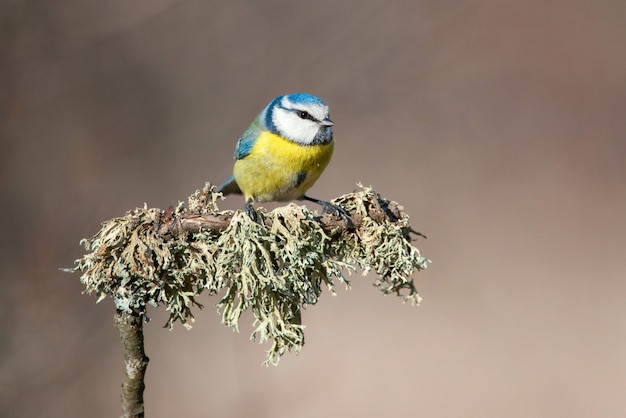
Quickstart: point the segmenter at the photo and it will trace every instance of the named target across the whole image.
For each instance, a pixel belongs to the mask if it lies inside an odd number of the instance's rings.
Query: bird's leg
[[[252,205],[249,201],[246,201],[244,205],[244,210],[249,217],[255,222],[258,222],[258,215],[256,211]]]
[[[331,215],[340,217],[346,224],[348,228],[352,228],[354,226],[352,221],[346,212],[343,208],[339,206],[326,201],[321,200],[305,195],[304,194],[303,199],[309,201],[316,203],[322,206],[323,212],[331,214]]]

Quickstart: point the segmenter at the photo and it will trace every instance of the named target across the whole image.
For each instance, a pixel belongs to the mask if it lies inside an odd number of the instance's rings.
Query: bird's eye
[[[304,111],[300,111],[299,110],[298,115],[301,119],[310,119],[310,116],[308,112]]]

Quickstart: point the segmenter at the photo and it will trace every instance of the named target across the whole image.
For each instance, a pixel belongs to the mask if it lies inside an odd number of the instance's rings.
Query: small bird
[[[245,198],[244,210],[253,220],[257,220],[257,214],[253,207],[252,202],[307,200],[321,205],[324,211],[340,217],[347,223],[352,223],[343,209],[329,202],[313,198],[304,194],[314,184],[330,161],[334,147],[332,127],[334,124],[329,117],[329,107],[320,99],[309,94],[299,93],[276,97],[263,109],[237,142],[234,154],[235,163],[232,176],[216,190],[225,194],[243,194]]]

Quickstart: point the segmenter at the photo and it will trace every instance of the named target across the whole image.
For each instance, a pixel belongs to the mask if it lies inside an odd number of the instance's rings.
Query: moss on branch
[[[318,216],[304,207],[292,203],[269,212],[259,210],[259,223],[254,223],[244,212],[220,211],[216,202],[220,196],[208,183],[205,188],[191,196],[187,203],[167,210],[140,208],[129,211],[125,216],[107,221],[95,236],[81,241],[88,253],[76,262],[75,271],[79,271],[87,293],[98,295],[98,302],[107,296],[113,298],[118,311],[144,316],[147,305],[165,306],[170,315],[167,326],[172,327],[176,320],[188,328],[194,319],[192,309],[201,306],[197,301],[199,294],[221,295],[217,307],[225,324],[236,329],[242,313],[251,309],[255,319],[252,338],[262,342],[271,341],[266,363],[276,364],[286,351],[302,349],[304,338],[301,311],[304,307],[317,303],[324,287],[333,294],[336,281],[350,286],[343,273],[360,270],[365,274],[372,270],[378,275],[374,283],[384,294],[395,293],[412,304],[419,304],[421,299],[410,277],[414,271],[426,268],[429,262],[411,243],[411,234],[420,235],[409,225],[409,218],[398,204],[383,198],[368,187],[333,200],[347,212],[355,225],[351,226],[327,214]]]

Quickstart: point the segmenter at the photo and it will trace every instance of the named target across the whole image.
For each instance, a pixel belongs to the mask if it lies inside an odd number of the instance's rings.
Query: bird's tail
[[[242,192],[235,180],[233,175],[228,180],[218,187],[217,191],[222,193],[223,195],[236,194],[242,194]]]

